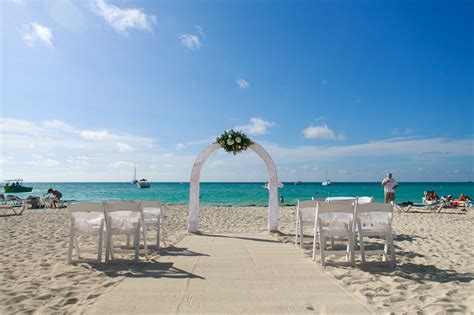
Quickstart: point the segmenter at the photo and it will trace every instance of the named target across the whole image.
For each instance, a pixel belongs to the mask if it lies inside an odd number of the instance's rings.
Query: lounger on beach
[[[135,262],[138,262],[140,246],[140,234],[142,235],[144,244],[145,256],[148,260],[148,254],[146,238],[146,232],[143,227],[144,223],[144,218],[142,209],[140,203],[129,201],[119,201],[121,202],[104,203],[105,207],[105,216],[107,236],[106,243],[106,255],[105,259],[107,263],[110,259],[114,259],[114,252],[113,235],[124,235],[128,238],[133,236],[134,240],[135,258]]]
[[[329,202],[344,203],[351,204],[358,199],[356,198],[358,197],[327,197],[325,201],[331,203]]]
[[[295,242],[295,246],[304,247],[304,227],[309,226],[314,227],[316,206],[321,201],[315,200],[298,200],[296,212],[296,223]]]
[[[161,209],[161,203],[158,201],[141,201],[141,206],[143,211],[144,219],[144,230],[151,226],[155,226],[157,230],[156,239],[156,244],[158,250],[160,246],[161,233],[164,233],[164,229],[163,227],[164,223],[163,216]]]
[[[363,197],[357,197],[357,203],[359,204],[363,204],[372,203],[374,199],[373,197],[369,197],[365,196]]]
[[[445,205],[445,203],[440,201],[436,201],[429,204],[421,203],[408,203],[406,202],[397,204],[397,209],[398,209],[404,212],[409,212],[413,209],[420,209],[429,210],[435,212],[440,212]]]
[[[319,243],[320,260],[322,265],[326,265],[326,255],[341,255],[345,256],[345,264],[355,265],[354,244],[354,233],[353,229],[354,215],[354,204],[340,203],[328,202],[330,203],[318,203],[315,216],[315,227],[313,245],[313,260],[315,260],[317,251],[316,244]],[[326,238],[330,237],[331,239],[344,240],[347,242],[346,250],[336,250],[332,247],[331,250],[326,250]],[[335,264],[337,262],[331,262]]]
[[[103,204],[97,203],[78,203],[69,205],[68,210],[69,210],[71,223],[70,230],[70,235],[68,253],[68,262],[69,264],[77,262],[90,262],[101,263],[103,243],[103,238],[105,231],[104,209]],[[77,237],[80,235],[98,235],[98,251],[96,260],[88,259],[80,259],[80,252],[79,243]],[[73,260],[73,254],[74,250],[77,258]]]
[[[387,261],[388,256],[390,256],[390,263],[393,268],[396,264],[392,227],[393,203],[370,203],[368,204],[356,204],[355,215],[356,224],[355,227],[355,233],[357,234],[360,247],[361,263],[366,264],[366,254],[379,254],[379,251],[366,251],[365,248],[364,237],[378,237],[385,240],[385,244],[383,252],[383,261]]]

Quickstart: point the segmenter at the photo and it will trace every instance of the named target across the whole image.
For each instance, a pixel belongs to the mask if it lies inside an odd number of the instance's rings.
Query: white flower
[[[238,148],[239,150],[243,148],[239,145]]]
[[[229,134],[228,137],[230,139],[233,137]]]
[[[233,145],[234,144],[234,140],[230,139],[228,139],[227,142],[228,145]]]
[[[240,137],[236,137],[235,140],[237,143],[241,143],[241,138]]]

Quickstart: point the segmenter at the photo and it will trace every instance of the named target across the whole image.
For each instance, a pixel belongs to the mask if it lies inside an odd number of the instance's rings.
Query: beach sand
[[[372,266],[361,269],[359,263],[357,268],[327,266],[325,269],[350,291],[364,299],[381,313],[390,312],[414,312],[437,313],[456,312],[465,313],[474,312],[474,233],[472,229],[474,221],[474,213],[455,210],[447,210],[439,214],[426,212],[410,213],[395,213],[394,218],[395,241],[398,266],[394,269],[384,266]],[[127,271],[127,264],[121,264],[118,272],[111,272],[103,266],[91,266],[84,264],[70,266],[66,264],[69,229],[67,210],[44,210],[28,210],[21,216],[0,217],[0,313],[38,312],[43,313],[79,313],[99,296],[121,281]],[[205,232],[265,232],[267,225],[267,211],[265,207],[226,207],[202,206],[200,214],[200,231]],[[165,222],[166,245],[176,244],[186,233],[187,219],[187,205],[182,205],[164,206]],[[279,227],[280,233],[273,236],[283,242],[294,242],[295,207],[283,207],[280,212]],[[84,245],[94,246],[94,239],[87,238],[80,241]],[[310,250],[301,250],[301,255],[307,255],[309,260]],[[159,260],[159,255],[155,252],[151,260]],[[153,232],[148,236],[153,239]]]

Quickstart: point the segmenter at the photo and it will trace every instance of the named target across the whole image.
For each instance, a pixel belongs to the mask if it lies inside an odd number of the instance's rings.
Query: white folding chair
[[[304,247],[304,226],[313,226],[315,221],[314,220],[315,212],[318,201],[314,200],[298,200],[297,206],[296,217],[295,247],[296,246]]]
[[[387,261],[387,258],[390,254],[390,263],[392,267],[395,267],[396,261],[392,228],[393,202],[391,203],[378,203],[356,204],[355,218],[356,220],[355,231],[357,234],[360,247],[361,263],[365,264],[367,254],[380,254],[380,251],[365,251],[364,237],[377,237],[385,240],[385,245],[382,254],[382,261]]]
[[[103,204],[97,203],[79,203],[75,204],[70,204],[68,207],[71,222],[70,229],[70,235],[68,253],[68,263],[71,264],[75,262],[94,262],[99,263],[101,262],[103,242],[103,238],[105,230],[104,213],[104,209]],[[98,252],[96,260],[88,259],[80,259],[80,255],[79,242],[77,238],[78,235],[98,235]],[[73,260],[73,254],[74,248],[77,259]]]
[[[158,201],[141,201],[141,206],[143,211],[144,219],[144,229],[147,230],[151,226],[155,226],[157,230],[156,239],[156,245],[159,250],[160,246],[161,232],[164,236],[164,225],[163,214],[161,210],[161,203]]]
[[[359,204],[363,204],[372,203],[374,199],[373,197],[369,197],[365,196],[363,197],[357,197],[357,203]]]
[[[121,202],[104,203],[107,236],[106,247],[106,255],[105,259],[107,263],[110,259],[114,259],[114,254],[113,235],[126,235],[128,240],[129,236],[133,236],[135,253],[135,262],[138,262],[140,247],[140,234],[141,232],[144,242],[145,258],[148,259],[146,236],[145,230],[143,227],[143,212],[139,203],[131,201],[119,201]]]
[[[319,240],[320,256],[321,263],[324,267],[326,263],[326,255],[345,255],[346,263],[355,264],[353,224],[354,218],[354,204],[340,203],[331,202],[329,203],[318,203],[316,208],[313,247],[313,260],[315,260],[317,250],[316,245]],[[340,250],[326,250],[326,238],[331,237],[331,244],[333,247],[333,240],[347,240],[347,244],[345,252]]]

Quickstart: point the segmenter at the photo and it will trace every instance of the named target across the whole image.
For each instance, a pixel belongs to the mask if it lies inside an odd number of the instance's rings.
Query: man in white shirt
[[[386,179],[385,177],[381,183],[381,184],[384,188],[384,199],[385,203],[392,202],[390,201],[395,201],[395,191],[398,186],[399,186],[397,182],[392,178],[392,174],[388,173]]]

